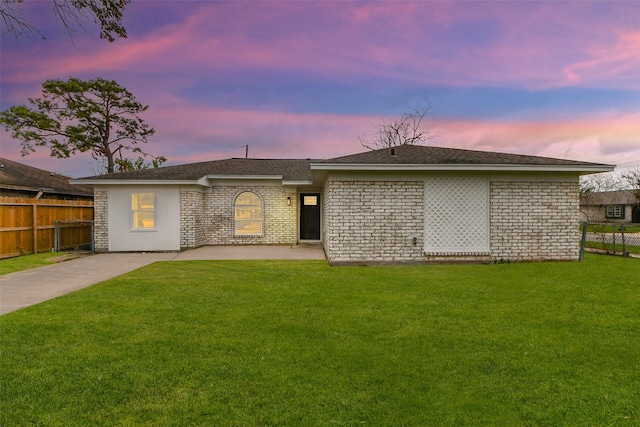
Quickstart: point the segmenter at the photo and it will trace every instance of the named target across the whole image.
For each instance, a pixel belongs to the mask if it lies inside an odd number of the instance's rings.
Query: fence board
[[[0,258],[15,256],[37,252],[51,251],[55,244],[55,221],[88,221],[93,220],[93,201],[71,201],[51,199],[37,199],[6,197],[0,197]],[[72,233],[66,239],[66,247],[71,248],[91,243],[91,225],[87,224],[83,229]]]

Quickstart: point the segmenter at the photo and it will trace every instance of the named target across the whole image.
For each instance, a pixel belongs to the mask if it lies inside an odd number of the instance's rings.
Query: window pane
[[[132,210],[147,209],[154,209],[154,205],[155,205],[154,201],[155,195],[154,193],[133,193],[132,196]]]
[[[238,197],[236,201],[236,205],[256,205],[260,206],[261,204],[260,198],[255,194],[250,192],[244,192],[246,193],[241,193]]]
[[[316,196],[304,196],[303,199],[303,204],[306,206],[315,206],[318,204],[317,201],[318,197]]]
[[[261,229],[262,221],[238,220],[236,223],[236,234],[241,235],[254,235],[261,234]]]
[[[255,207],[236,207],[235,212],[235,220],[248,219],[261,219],[261,215],[262,211],[261,207]]]
[[[155,224],[154,223],[155,215],[153,211],[149,212],[150,211],[135,211],[134,214],[134,228],[154,228]]]

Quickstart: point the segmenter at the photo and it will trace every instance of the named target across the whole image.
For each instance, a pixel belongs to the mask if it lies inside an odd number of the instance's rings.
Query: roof
[[[82,180],[101,181],[142,180],[197,181],[208,176],[224,176],[229,178],[238,177],[267,177],[280,178],[285,181],[311,180],[310,159],[254,159],[233,158],[227,159],[147,169],[107,174],[78,179]]]
[[[0,188],[8,190],[37,192],[42,190],[44,193],[93,197],[93,188],[89,185],[69,185],[70,177],[60,174],[33,167],[4,158],[0,158]]]
[[[613,169],[612,165],[535,156],[449,148],[415,145],[404,145],[392,148],[387,148],[344,156],[321,161],[313,168],[318,169],[329,169],[327,165],[343,168],[349,168],[349,165],[373,165],[386,166],[390,169],[395,168],[402,169],[403,165],[441,166],[464,165],[468,166],[477,165],[487,166],[498,169],[496,166],[515,166],[521,170],[523,166],[536,167],[566,167],[589,170],[594,167],[608,169]],[[455,167],[451,169],[460,169],[460,167]]]
[[[134,171],[114,173],[82,178],[72,181],[76,183],[109,184],[123,184],[130,183],[149,184],[161,182],[206,184],[211,179],[280,179],[285,183],[313,184],[313,171],[340,170],[420,170],[539,171],[586,173],[611,171],[615,167],[610,165],[531,156],[414,145],[408,145],[387,149],[371,151],[324,160],[298,159],[253,159],[235,158]]]
[[[617,191],[595,192],[581,197],[581,204],[585,206],[590,205],[633,205],[640,203],[640,199],[636,198],[636,194],[640,198],[640,190],[615,190]]]

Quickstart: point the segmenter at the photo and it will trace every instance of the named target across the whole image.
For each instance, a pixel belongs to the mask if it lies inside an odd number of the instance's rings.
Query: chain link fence
[[[70,250],[77,251],[89,251],[94,254],[94,222],[91,220],[72,220],[68,221],[55,221],[54,247],[54,251],[58,252]]]
[[[591,252],[621,256],[626,257],[640,257],[640,224],[618,224],[596,223],[588,223],[586,222],[581,225],[582,237],[581,242],[580,259],[582,260],[584,252]]]

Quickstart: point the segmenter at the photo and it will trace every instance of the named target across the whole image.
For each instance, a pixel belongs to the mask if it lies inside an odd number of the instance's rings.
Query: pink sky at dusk
[[[52,16],[48,1],[27,1],[24,15],[44,32],[48,40],[18,40],[6,35],[1,40],[0,107],[4,109],[38,96],[43,80],[73,77],[114,79],[150,108],[142,117],[157,131],[146,150],[166,156],[171,164],[244,156],[245,144],[251,157],[325,158],[363,151],[358,138],[372,132],[382,119],[399,115],[405,105],[434,103],[426,124],[435,136],[432,145],[567,158],[632,167],[640,165],[640,3],[634,2],[228,2],[206,1],[160,2],[134,0],[124,13],[129,37],[111,43],[99,39],[97,29],[90,26],[70,41]],[[2,157],[77,177],[98,173],[89,155],[61,161],[50,157],[45,149],[21,159],[19,144],[6,132],[0,132]]]

